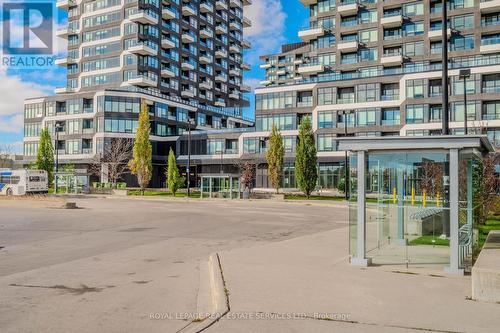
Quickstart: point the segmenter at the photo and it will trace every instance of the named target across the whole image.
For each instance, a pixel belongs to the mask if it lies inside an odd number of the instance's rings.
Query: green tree
[[[282,137],[277,127],[274,124],[272,130],[269,140],[269,147],[266,155],[266,159],[268,164],[269,171],[269,178],[274,189],[276,189],[277,194],[282,183],[283,170],[284,160],[284,145]]]
[[[298,143],[296,148],[295,173],[297,183],[302,192],[309,198],[311,193],[316,186],[318,178],[317,167],[317,154],[314,136],[310,117],[306,116],[302,121],[300,125]]]
[[[175,197],[177,190],[185,184],[185,177],[181,177],[176,163],[176,157],[171,147],[168,158],[167,179],[167,185],[169,189],[172,193],[174,197]]]
[[[38,147],[36,165],[37,169],[46,171],[48,175],[49,185],[52,184],[54,177],[54,150],[51,138],[48,130],[49,129],[45,128],[41,130],[40,139]]]
[[[129,162],[129,167],[132,173],[136,175],[141,191],[141,195],[144,195],[144,191],[151,179],[152,175],[152,146],[150,140],[150,125],[149,112],[144,99],[141,103],[141,111],[139,115],[138,125],[133,150],[133,158]]]

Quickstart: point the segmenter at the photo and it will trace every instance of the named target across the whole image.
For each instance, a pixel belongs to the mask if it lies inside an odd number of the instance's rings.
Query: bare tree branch
[[[8,168],[12,167],[12,163],[11,156],[13,154],[14,148],[12,145],[4,145],[0,146],[0,168]]]
[[[127,164],[130,159],[133,145],[132,140],[123,138],[113,138],[109,143],[104,145],[104,151],[101,155],[97,155],[89,166],[89,172],[97,176],[101,175],[103,165],[107,165],[107,178],[110,183],[116,183],[126,171],[128,167]]]

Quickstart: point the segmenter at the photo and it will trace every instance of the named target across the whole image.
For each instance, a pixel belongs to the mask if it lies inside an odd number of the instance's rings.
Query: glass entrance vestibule
[[[357,265],[383,264],[426,265],[445,265],[447,273],[463,274],[464,261],[472,252],[473,241],[474,201],[473,195],[474,169],[477,161],[486,153],[493,149],[485,136],[434,136],[432,137],[402,137],[341,139],[339,149],[350,151],[350,173],[351,195],[349,204],[350,240],[350,250],[351,263]]]

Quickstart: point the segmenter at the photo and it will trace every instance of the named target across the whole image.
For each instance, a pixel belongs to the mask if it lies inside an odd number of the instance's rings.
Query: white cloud
[[[254,92],[255,88],[259,87],[261,79],[255,78],[246,78],[244,81],[244,83],[248,85],[252,88],[252,92]]]
[[[21,131],[23,127],[23,108],[24,100],[28,98],[44,96],[53,92],[54,87],[46,85],[42,85],[30,82],[23,81],[21,77],[17,75],[8,75],[5,68],[0,68],[0,123],[0,133],[17,133]]]
[[[284,35],[286,14],[280,0],[254,0],[251,6],[245,7],[244,15],[252,21],[252,26],[244,29],[244,37],[252,42],[252,49],[246,55],[246,61],[254,65],[259,65],[259,56],[267,54],[279,52],[281,44],[286,43],[286,39]]]

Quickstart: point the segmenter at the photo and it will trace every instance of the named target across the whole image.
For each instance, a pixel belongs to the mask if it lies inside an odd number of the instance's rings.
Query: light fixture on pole
[[[55,168],[56,174],[54,179],[55,181],[54,185],[55,189],[55,194],[59,193],[58,192],[58,176],[57,176],[59,168],[59,151],[58,146],[59,138],[59,134],[60,128],[61,130],[63,126],[59,123],[56,123],[54,127],[56,137],[55,144],[55,149],[56,159]]]
[[[459,79],[463,79],[463,87],[464,107],[464,135],[468,135],[468,119],[467,100],[467,88],[466,86],[467,82],[467,78],[469,78],[471,74],[471,70],[469,69],[461,69],[459,72]]]
[[[344,175],[345,199],[348,200],[349,198],[349,184],[348,163],[348,153],[349,152],[345,151],[345,159],[344,164],[345,162]],[[344,110],[339,113],[343,115],[344,127],[344,136],[347,137],[348,133],[348,115],[352,113],[354,111],[350,110]]]
[[[446,0],[442,0],[442,113],[442,135],[449,135],[449,97],[448,58],[448,33],[447,2]]]
[[[186,169],[187,177],[187,193],[188,199],[190,196],[190,178],[191,180],[190,173],[191,151],[191,126],[193,125],[194,121],[194,119],[190,118],[188,120],[188,157]]]

